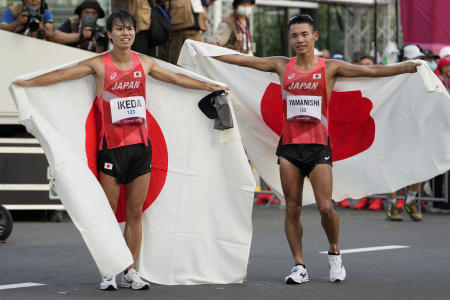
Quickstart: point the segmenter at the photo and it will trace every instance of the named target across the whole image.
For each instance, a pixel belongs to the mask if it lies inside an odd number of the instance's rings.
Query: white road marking
[[[30,138],[0,138],[0,144],[38,144],[40,143],[36,140],[38,139]]]
[[[399,249],[406,248],[410,248],[410,246],[394,245],[389,245],[389,246],[369,247],[363,248],[359,248],[342,250],[339,252],[344,253],[351,253],[366,252],[377,251],[386,250]],[[321,251],[323,252],[318,252],[322,254],[326,254],[329,252],[327,251]]]
[[[49,184],[47,183],[45,184],[0,184],[0,191],[48,191],[49,189]]]
[[[65,210],[64,206],[60,204],[22,204],[24,205],[16,204],[5,204],[3,205],[6,209],[11,210]]]
[[[36,283],[28,282],[26,283],[13,284],[5,285],[0,285],[0,290],[12,289],[19,288],[29,287],[38,286],[42,286],[47,284]]]
[[[45,151],[41,148],[39,147],[0,147],[0,153],[11,154],[43,154],[44,152]]]

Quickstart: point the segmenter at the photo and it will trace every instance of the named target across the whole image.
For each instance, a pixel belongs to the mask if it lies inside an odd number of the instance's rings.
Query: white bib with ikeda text
[[[144,97],[140,96],[132,96],[134,97],[115,98],[110,101],[112,124],[115,125],[142,124],[146,121],[146,112],[145,101]]]
[[[290,121],[316,122],[321,122],[321,114],[322,98],[321,96],[303,95],[287,95],[286,99],[287,103],[287,120]]]

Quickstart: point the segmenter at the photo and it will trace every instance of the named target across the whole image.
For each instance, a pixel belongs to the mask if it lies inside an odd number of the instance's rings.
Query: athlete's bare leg
[[[119,183],[115,177],[106,174],[100,171],[99,172],[99,181],[107,197],[111,207],[114,213],[116,212],[120,194],[120,188],[121,184]]]
[[[286,202],[285,223],[285,232],[293,257],[296,264],[304,264],[302,253],[302,240],[303,230],[300,218],[302,207],[302,194],[304,179],[304,177],[298,168],[287,160],[279,156],[280,164],[280,175],[282,187]]]
[[[127,194],[126,215],[126,220],[127,218],[124,235],[126,242],[133,256],[134,263],[128,267],[128,269],[135,268],[136,260],[139,254],[142,240],[142,209],[146,198],[149,185],[150,173],[147,173],[136,178],[126,185]]]
[[[326,164],[317,164],[309,175],[318,209],[321,216],[321,222],[327,236],[330,246],[329,251],[333,253],[339,253],[338,243],[339,227],[339,217],[332,205],[332,170],[330,165]]]

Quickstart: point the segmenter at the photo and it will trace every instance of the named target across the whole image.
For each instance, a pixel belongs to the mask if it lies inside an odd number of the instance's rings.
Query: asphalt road
[[[149,291],[134,291],[126,289],[110,292],[98,290],[98,285],[100,278],[95,265],[77,230],[67,217],[60,223],[46,222],[39,218],[32,220],[23,217],[14,223],[13,233],[6,243],[0,245],[0,299],[99,299],[120,298],[143,299],[353,299],[450,299],[450,215],[425,214],[422,222],[413,222],[404,215],[404,221],[399,223],[386,222],[384,212],[357,211],[338,209],[341,222],[340,249],[349,249],[395,245],[410,246],[407,248],[342,254],[347,271],[347,279],[341,283],[329,283],[327,255],[318,252],[328,250],[327,241],[320,224],[320,218],[314,206],[304,208],[302,219],[304,226],[304,255],[311,281],[305,284],[293,286],[284,284],[283,280],[292,266],[292,261],[284,233],[284,212],[276,207],[255,206],[253,214],[254,233],[248,269],[248,277],[244,284],[187,286],[164,286],[153,284]],[[10,289],[1,289],[5,285],[27,282],[38,283],[45,285]]]

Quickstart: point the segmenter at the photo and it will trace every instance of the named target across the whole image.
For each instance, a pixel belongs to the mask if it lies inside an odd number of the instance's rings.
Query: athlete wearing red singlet
[[[325,74],[325,59],[319,57],[317,64],[313,69],[307,72],[301,72],[296,69],[295,64],[297,57],[293,57],[289,61],[286,67],[284,75],[282,92],[283,96],[283,111],[284,115],[283,130],[283,140],[282,144],[317,144],[328,145],[328,112],[329,98],[327,94]],[[307,96],[320,97],[321,108],[320,112],[321,116],[320,120],[306,121],[288,121],[287,108],[291,107],[289,101],[302,100],[301,96]],[[305,102],[309,102],[307,98]]]
[[[157,80],[185,88],[209,91],[223,90],[229,88],[197,80],[180,73],[175,73],[161,67],[153,58],[130,51],[135,38],[136,20],[126,11],[119,10],[112,13],[106,20],[107,37],[112,41],[113,49],[104,55],[87,59],[71,67],[57,70],[26,80],[20,80],[13,82],[20,86],[33,86],[46,85],[69,80],[79,79],[92,74],[96,83],[97,96],[95,103],[100,123],[99,149],[98,156],[98,179],[107,197],[113,212],[116,212],[122,184],[126,184],[126,221],[124,233],[125,242],[129,248],[134,261],[124,271],[121,277],[120,286],[135,289],[149,289],[149,284],[143,280],[135,269],[135,264],[139,256],[142,240],[142,211],[149,187],[150,177],[151,145],[148,139],[146,120],[145,78],[148,74]],[[106,290],[117,290],[117,285],[114,274],[102,274],[102,281],[99,289]]]
[[[129,70],[123,71],[118,69],[112,61],[109,52],[102,55],[105,67],[104,84],[102,95],[95,100],[96,106],[101,116],[102,123],[99,137],[100,139],[100,149],[104,136],[106,139],[107,148],[110,149],[134,144],[143,143],[147,146],[147,140],[148,134],[146,122],[137,122],[133,124],[113,125],[111,114],[111,107],[110,102],[112,99],[133,97],[134,96],[141,96],[146,102],[146,76],[142,65],[136,53],[132,52],[133,65]],[[145,111],[145,101],[143,107]]]
[[[145,72],[137,54],[131,51],[133,63],[131,68],[127,70],[120,70],[114,64],[108,52],[102,55],[105,67],[104,86],[100,97],[96,98],[95,102],[99,115],[101,127],[99,137],[99,150],[97,162],[98,170],[108,175],[116,178],[120,182],[126,184],[140,176],[150,172],[152,151],[149,141],[146,121],[146,101]],[[140,111],[141,117],[135,115]]]
[[[307,72],[299,72],[295,66],[297,57],[292,57],[289,61],[285,69],[282,86],[283,102],[283,129],[278,148],[276,153],[279,157],[283,157],[291,163],[299,168],[302,176],[308,176],[317,164],[327,164],[332,165],[332,159],[330,142],[328,136],[328,112],[329,98],[327,94],[325,74],[325,58],[318,58],[316,66]]]
[[[354,65],[338,60],[325,60],[314,55],[314,45],[319,36],[314,20],[311,16],[304,14],[292,17],[288,25],[289,41],[296,53],[296,57],[290,58],[280,56],[272,57],[256,57],[240,55],[226,55],[214,57],[221,61],[266,72],[272,72],[278,74],[283,90],[283,110],[284,116],[282,136],[277,151],[279,158],[281,183],[286,203],[285,232],[296,265],[285,279],[287,284],[299,284],[309,281],[307,270],[303,260],[302,245],[302,235],[303,229],[300,219],[302,206],[304,177],[309,176],[323,227],[329,243],[329,251],[330,281],[344,281],[346,274],[338,246],[339,226],[339,218],[332,204],[332,166],[331,148],[328,136],[328,106],[334,85],[338,77],[377,77],[416,72],[417,63],[410,62],[402,65],[382,66],[370,66]]]

